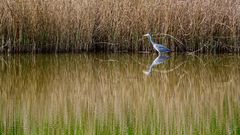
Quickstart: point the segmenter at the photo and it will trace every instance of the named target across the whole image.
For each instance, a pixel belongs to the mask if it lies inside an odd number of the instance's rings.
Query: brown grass
[[[148,44],[147,39],[143,40],[142,35],[147,32],[158,33],[163,33],[171,35],[180,40],[185,45],[181,45],[170,38],[160,37],[156,39],[167,45],[176,51],[196,50],[204,46],[208,46],[202,50],[214,52],[221,50],[226,51],[239,51],[240,17],[240,2],[237,0],[147,0],[123,0],[119,1],[111,0],[23,0],[0,0],[0,35],[1,51],[8,51],[60,51],[98,50],[110,50],[121,51],[125,50],[130,51],[149,50],[153,49]]]

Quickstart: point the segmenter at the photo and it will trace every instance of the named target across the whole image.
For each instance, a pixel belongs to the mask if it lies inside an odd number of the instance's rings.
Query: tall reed
[[[68,51],[91,50],[112,50],[119,51],[124,50],[129,51],[150,50],[152,49],[148,44],[147,40],[143,40],[142,35],[147,32],[158,33],[163,33],[171,35],[180,40],[183,44],[176,42],[170,38],[159,36],[156,39],[167,45],[171,48],[177,51],[196,50],[203,47],[204,51],[239,51],[240,17],[240,2],[237,0],[147,0],[122,0],[120,1],[112,0],[24,0],[0,0],[0,31],[1,51],[54,51]]]

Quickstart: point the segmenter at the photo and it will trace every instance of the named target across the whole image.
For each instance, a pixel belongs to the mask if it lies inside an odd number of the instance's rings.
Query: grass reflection
[[[155,68],[156,71],[151,77],[147,77],[141,73],[155,56],[151,55],[135,55],[113,54],[109,55],[97,54],[78,54],[74,55],[64,54],[59,55],[24,55],[2,56],[0,72],[0,134],[105,134],[204,134],[234,134],[236,135],[240,133],[240,88],[239,81],[240,77],[239,68],[240,62],[238,56],[225,55],[217,56],[198,56],[198,57],[179,55],[173,56],[164,64]],[[169,72],[157,72],[157,71],[169,71],[169,69],[176,69]],[[178,65],[182,65],[178,68],[174,68]]]

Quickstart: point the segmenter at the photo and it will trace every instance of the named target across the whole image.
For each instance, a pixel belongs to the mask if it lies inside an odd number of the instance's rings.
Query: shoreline
[[[33,48],[28,47],[26,48],[18,47],[14,47],[8,48],[10,47],[6,46],[2,48],[0,46],[0,54],[17,53],[21,54],[22,53],[37,53],[35,54],[42,53],[67,53],[144,53],[155,53],[155,49],[154,51],[152,45],[149,44],[147,49],[138,49],[118,48],[111,48],[105,47],[101,48],[98,46],[91,48],[61,48],[49,47],[37,48]],[[173,51],[169,53],[186,53],[186,54],[190,53],[209,54],[219,54],[232,53],[236,54],[240,53],[240,47],[236,49],[237,48],[230,47],[214,48],[210,48],[210,50],[208,46],[202,46],[204,47],[193,49],[195,48],[186,48],[182,49],[176,48],[171,50]]]

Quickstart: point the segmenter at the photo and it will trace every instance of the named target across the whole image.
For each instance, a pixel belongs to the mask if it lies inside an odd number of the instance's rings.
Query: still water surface
[[[158,57],[153,54],[84,54],[34,55],[27,54],[21,55],[0,56],[0,134],[67,134],[103,134],[101,135],[124,134],[147,135],[154,134],[240,134],[240,56],[236,55],[202,55],[198,56],[178,55],[164,56]]]

